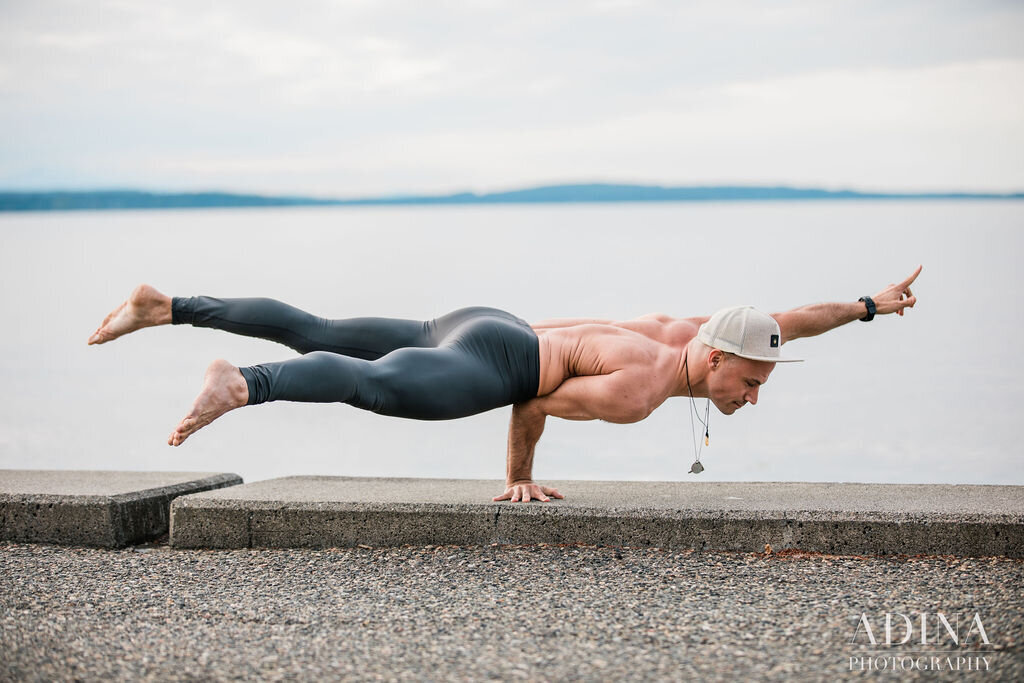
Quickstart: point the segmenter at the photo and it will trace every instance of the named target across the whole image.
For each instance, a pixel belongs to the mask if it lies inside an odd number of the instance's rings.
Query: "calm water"
[[[295,352],[269,342],[179,326],[145,330],[103,347],[84,344],[101,319],[139,282],[149,282],[171,295],[271,296],[328,317],[375,315],[426,319],[467,304],[502,307],[532,321],[557,316],[628,318],[655,311],[686,317],[746,302],[773,312],[816,301],[855,300],[907,275],[920,262],[926,267],[915,288],[921,303],[902,320],[889,316],[786,346],[807,363],[776,368],[758,403],[727,419],[711,409],[711,448],[705,450],[703,480],[745,480],[1024,484],[1019,428],[1024,391],[1021,354],[1024,202],[811,202],[785,203],[342,209],[284,209],[0,215],[0,314],[5,322],[0,340],[0,468],[70,468],[235,471],[248,480],[295,474],[502,478],[509,408],[450,423],[390,419],[342,405],[269,404],[231,412],[175,450],[165,439],[188,408],[209,361],[220,356],[238,365],[290,358]],[[634,426],[550,419],[534,460],[538,479],[684,480],[693,455],[687,399],[675,398]]]

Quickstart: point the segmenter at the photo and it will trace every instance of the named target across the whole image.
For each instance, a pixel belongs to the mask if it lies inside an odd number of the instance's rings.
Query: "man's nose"
[[[752,405],[756,405],[758,397],[759,390],[759,386],[755,386],[750,388],[744,397],[746,401]]]

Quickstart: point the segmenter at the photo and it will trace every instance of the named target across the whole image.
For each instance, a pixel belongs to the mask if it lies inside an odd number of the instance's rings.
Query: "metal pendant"
[[[704,471],[704,468],[700,461],[695,461],[692,465],[688,473],[693,473],[698,474]]]

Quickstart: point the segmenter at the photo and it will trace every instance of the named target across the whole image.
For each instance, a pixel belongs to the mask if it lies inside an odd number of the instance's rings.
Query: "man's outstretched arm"
[[[858,301],[849,303],[824,303],[807,305],[787,312],[773,314],[781,329],[783,343],[799,338],[815,336],[864,317],[867,313],[866,303]],[[895,313],[902,316],[906,308],[913,307],[917,300],[910,288],[922,270],[920,265],[911,275],[902,282],[890,285],[872,297],[876,307],[876,315]]]
[[[606,319],[586,318],[556,318],[552,319],[547,319],[530,324],[535,329],[545,329],[569,327],[585,324],[611,324],[616,321]]]

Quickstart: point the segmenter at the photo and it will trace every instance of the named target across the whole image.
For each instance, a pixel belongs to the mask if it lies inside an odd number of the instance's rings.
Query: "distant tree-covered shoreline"
[[[163,193],[128,190],[11,192],[0,192],[0,211],[46,211],[119,210],[309,206],[457,205],[462,204],[570,203],[704,201],[765,201],[882,199],[1024,199],[1024,193],[881,193],[784,187],[734,186],[700,186],[674,187],[616,184],[574,184],[548,186],[493,193],[461,193],[442,195],[392,196],[344,199],[238,194],[221,192]]]

